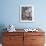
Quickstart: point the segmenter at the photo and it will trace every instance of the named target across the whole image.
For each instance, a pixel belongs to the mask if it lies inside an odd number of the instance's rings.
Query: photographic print
[[[23,22],[30,22],[34,21],[34,9],[32,5],[21,5],[20,8],[20,21]]]

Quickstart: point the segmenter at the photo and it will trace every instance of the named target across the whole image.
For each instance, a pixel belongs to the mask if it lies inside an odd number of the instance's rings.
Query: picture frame
[[[33,5],[20,5],[20,22],[34,22],[35,18],[34,20],[35,17],[34,16],[34,9]]]

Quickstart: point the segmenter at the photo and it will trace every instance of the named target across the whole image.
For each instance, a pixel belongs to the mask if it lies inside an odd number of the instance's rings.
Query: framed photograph
[[[34,20],[34,7],[31,5],[20,5],[20,22],[33,22]]]

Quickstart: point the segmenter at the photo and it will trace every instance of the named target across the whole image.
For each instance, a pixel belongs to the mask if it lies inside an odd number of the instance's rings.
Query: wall
[[[40,1],[42,0],[2,0],[0,1],[1,3],[1,8],[0,21],[0,26],[2,24],[6,26],[10,24],[12,24],[17,28],[28,28],[31,27],[29,28],[34,27],[38,27],[40,25],[42,27],[46,28],[46,4],[45,6],[46,2],[45,0]],[[19,12],[20,14],[20,5],[24,5],[25,4],[30,4],[34,6],[34,10],[35,22],[29,23],[21,23],[19,19],[19,14],[20,16]]]
[[[3,28],[10,24],[12,24],[17,28],[34,28],[38,27],[42,28],[46,33],[46,0],[0,0],[0,32],[3,26]],[[27,23],[21,23],[19,19],[19,18],[20,13],[19,15],[20,11],[19,7],[20,9],[20,5],[24,4],[22,5],[26,4],[30,4],[34,6],[34,10],[35,22]],[[39,27],[39,25],[40,25],[40,26]]]

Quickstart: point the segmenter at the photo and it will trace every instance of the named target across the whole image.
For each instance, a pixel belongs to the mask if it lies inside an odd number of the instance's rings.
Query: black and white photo
[[[23,22],[32,22],[34,18],[34,11],[33,6],[29,5],[21,5],[20,8],[20,21]]]

